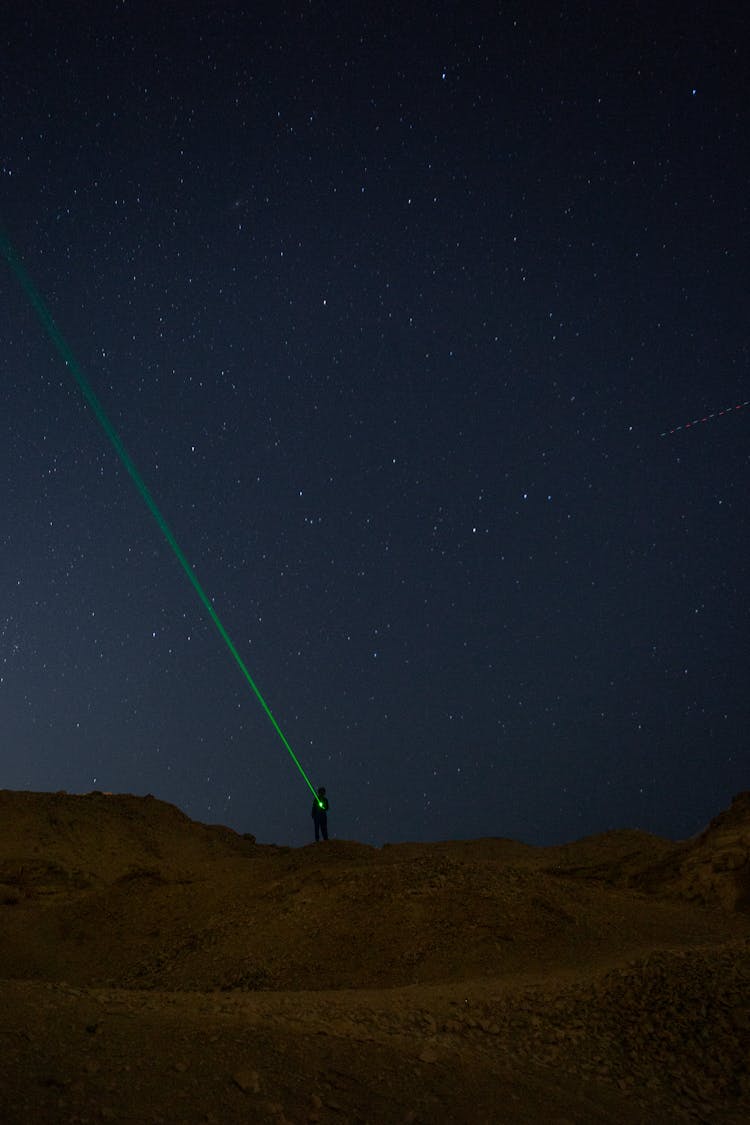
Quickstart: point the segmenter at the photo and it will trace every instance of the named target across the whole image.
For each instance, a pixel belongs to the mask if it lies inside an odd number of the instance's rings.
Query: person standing
[[[321,835],[324,841],[328,841],[327,814],[329,806],[327,797],[325,787],[320,787],[317,791],[317,795],[312,807],[312,816],[314,824],[316,842],[318,842]]]

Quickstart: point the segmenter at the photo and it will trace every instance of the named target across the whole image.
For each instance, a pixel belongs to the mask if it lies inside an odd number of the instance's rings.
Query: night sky
[[[545,845],[616,827],[638,827],[677,839],[695,834],[748,783],[750,405],[748,366],[750,61],[744,5],[437,3],[425,5],[23,3],[2,14],[1,222],[313,784],[328,787],[331,835],[370,842],[506,836]],[[0,493],[0,788],[152,793],[204,821],[225,823],[267,842],[298,845],[312,839],[311,796],[6,261],[0,260]]]

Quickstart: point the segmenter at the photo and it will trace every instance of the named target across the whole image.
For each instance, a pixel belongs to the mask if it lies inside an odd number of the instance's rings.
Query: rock
[[[249,1068],[239,1068],[232,1076],[234,1083],[245,1093],[259,1094],[261,1090],[261,1084],[260,1077],[257,1071]]]

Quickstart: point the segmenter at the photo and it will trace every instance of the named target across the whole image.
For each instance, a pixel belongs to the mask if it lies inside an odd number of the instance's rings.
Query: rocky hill
[[[11,1125],[41,1122],[373,1122],[747,1122],[750,1114],[750,794],[742,794],[696,838],[676,843],[634,831],[616,831],[555,848],[535,848],[504,839],[372,847],[340,840],[296,849],[261,845],[226,828],[195,823],[174,807],[150,797],[2,792],[0,796],[0,977],[3,1047],[0,1057],[0,1120]]]

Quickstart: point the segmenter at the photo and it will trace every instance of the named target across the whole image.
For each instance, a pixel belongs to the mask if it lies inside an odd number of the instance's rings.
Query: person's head
[[[326,792],[326,788],[322,786],[318,788],[318,795],[322,797],[323,796],[325,796]]]

